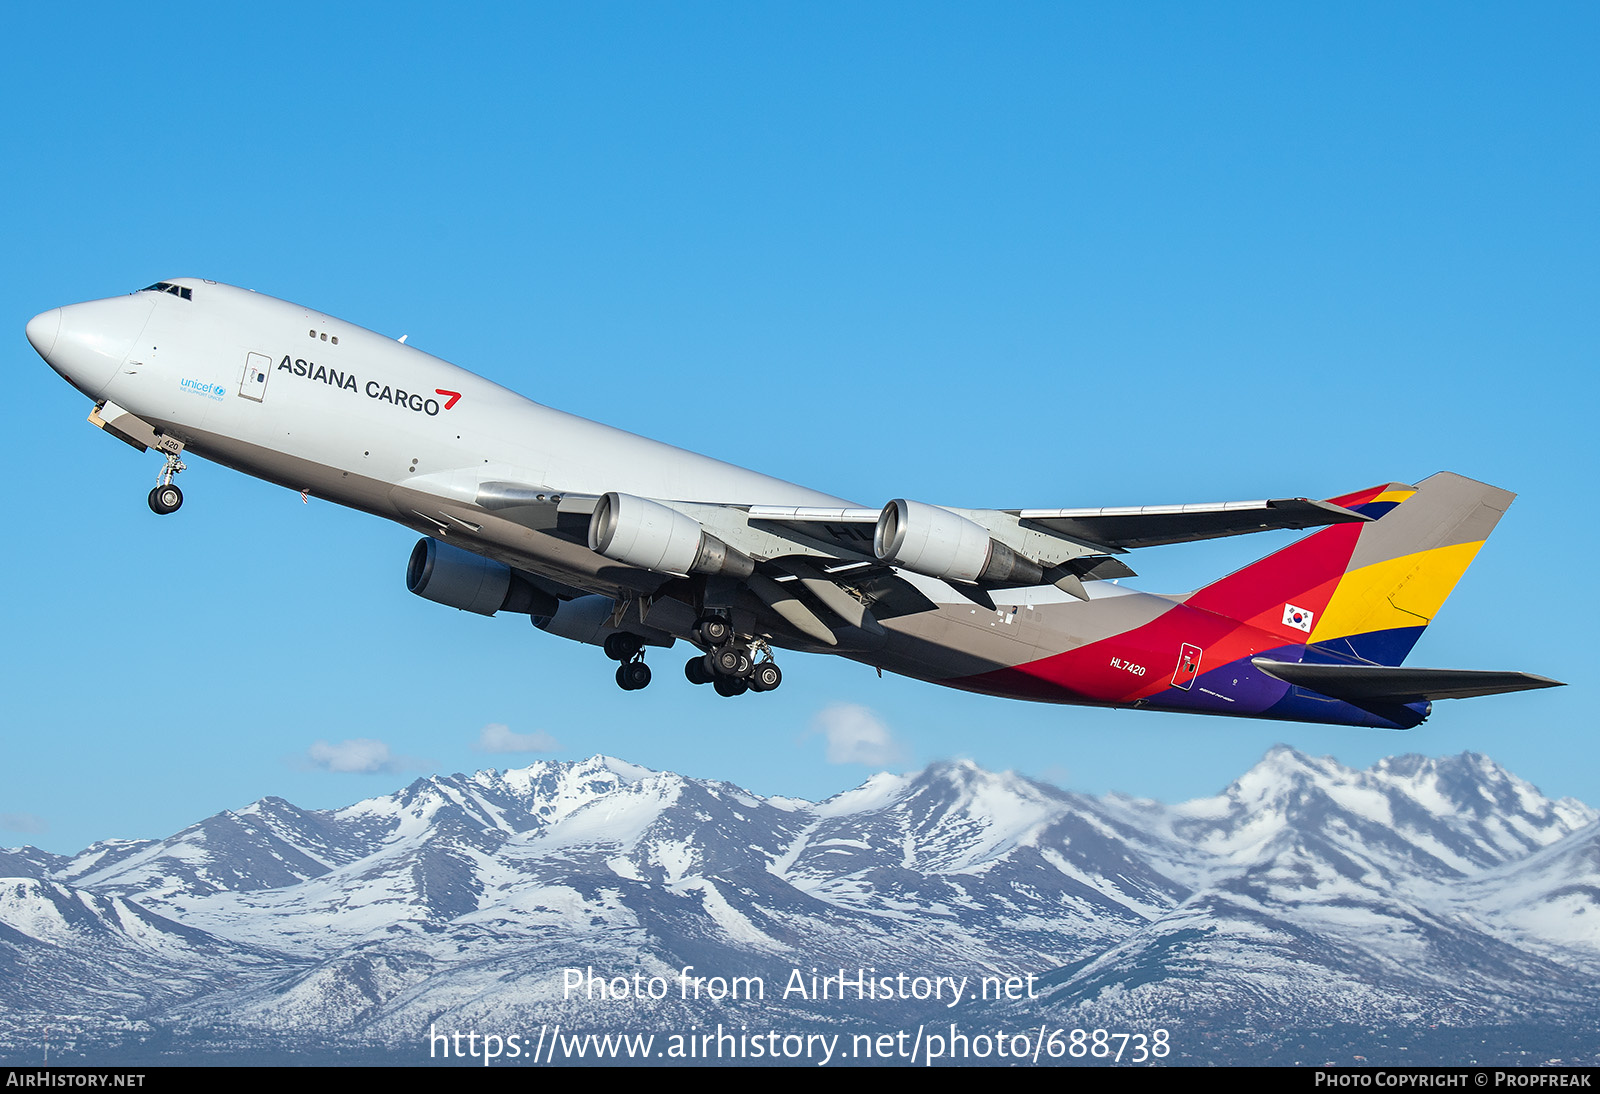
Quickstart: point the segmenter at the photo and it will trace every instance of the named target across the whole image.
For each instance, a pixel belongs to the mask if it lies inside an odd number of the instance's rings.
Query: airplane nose
[[[60,307],[35,315],[26,325],[26,334],[29,342],[40,356],[48,362],[59,331],[62,311]]]
[[[137,293],[133,295],[65,306],[37,316],[26,326],[29,340],[51,368],[89,397],[96,399],[116,375],[129,355],[152,313],[155,293]]]

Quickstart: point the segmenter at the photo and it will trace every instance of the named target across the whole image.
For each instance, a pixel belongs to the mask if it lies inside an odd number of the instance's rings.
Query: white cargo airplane
[[[128,295],[52,309],[27,323],[28,340],[52,368],[95,402],[89,421],[138,449],[157,448],[167,459],[148,504],[159,515],[177,511],[186,452],[423,532],[405,571],[409,590],[441,604],[490,616],[502,609],[527,614],[547,633],[604,647],[625,690],[649,684],[645,647],[696,646],[685,675],[728,696],[779,686],[773,647],[840,654],[885,670],[970,690],[1043,701],[1407,728],[1426,718],[1431,700],[1554,685],[1533,674],[1403,668],[1399,666],[1514,495],[1446,472],[1409,487],[1395,482],[1328,501],[1300,499],[1125,509],[960,510],[901,499],[873,509],[544,407],[415,348],[308,308],[209,280],[162,281]],[[1188,596],[1157,596],[1103,583],[1133,572],[1115,557],[1130,548],[1281,528],[1323,530]]]

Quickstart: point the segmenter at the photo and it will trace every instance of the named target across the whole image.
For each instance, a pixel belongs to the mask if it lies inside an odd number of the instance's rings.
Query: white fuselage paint
[[[579,544],[502,522],[496,539],[491,516],[471,507],[482,483],[511,483],[564,495],[616,491],[668,501],[738,505],[853,507],[843,499],[544,406],[418,349],[320,312],[250,291],[197,279],[177,279],[191,299],[152,290],[55,309],[30,321],[27,336],[50,366],[93,400],[111,402],[186,445],[187,451],[285,486],[392,519],[427,534],[447,534],[478,552],[581,588],[627,595],[625,580],[609,586],[603,575],[619,568]],[[899,573],[940,608],[885,622],[889,640],[879,648],[840,653],[900,673],[938,682],[1027,661],[1079,644],[1085,605],[1063,604],[1055,589],[1014,590],[1009,603],[1043,609],[978,609],[940,580]],[[486,525],[479,536],[447,524],[450,505]],[[1172,604],[1166,598],[1130,593],[1150,600],[1150,617]]]
[[[749,504],[752,499],[798,505],[842,505],[835,497],[540,405],[481,377],[397,341],[307,308],[230,286],[183,279],[173,283],[193,288],[192,301],[154,292],[137,294],[154,305],[123,366],[98,389],[82,388],[92,398],[108,400],[182,438],[222,437],[345,473],[471,502],[481,481],[508,481],[579,494],[617,490],[660,499]],[[251,352],[270,362],[260,402],[237,394]],[[460,393],[448,411],[439,389]]]

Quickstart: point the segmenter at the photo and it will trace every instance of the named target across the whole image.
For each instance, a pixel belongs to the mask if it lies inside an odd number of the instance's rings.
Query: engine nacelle
[[[506,610],[529,614],[554,613],[559,602],[554,596],[536,588],[506,565],[426,536],[416,544],[407,563],[406,581],[408,590],[431,601],[487,616]]]
[[[556,636],[588,644],[603,645],[609,635],[623,631],[637,636],[648,645],[670,647],[676,640],[671,634],[634,622],[618,629],[609,625],[615,604],[610,598],[599,595],[589,595],[558,603],[548,614],[534,614],[532,622],[540,629]]]
[[[646,570],[677,574],[700,573],[747,577],[754,571],[754,561],[705,531],[695,519],[656,501],[611,491],[599,498],[590,520],[588,547],[608,558]]]
[[[875,528],[874,547],[877,558],[917,573],[945,580],[988,583],[1035,584],[1042,582],[1043,568],[990,536],[989,529],[940,507],[898,498],[885,506]]]

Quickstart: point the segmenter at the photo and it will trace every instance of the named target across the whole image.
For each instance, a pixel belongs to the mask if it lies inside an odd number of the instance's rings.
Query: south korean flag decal
[[[1286,603],[1282,621],[1284,625],[1309,634],[1311,631],[1315,613]]]

